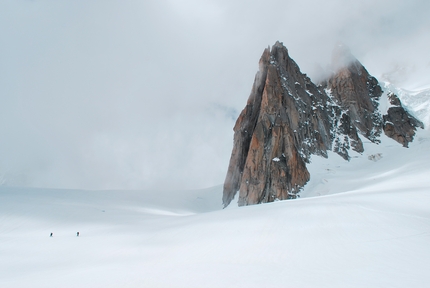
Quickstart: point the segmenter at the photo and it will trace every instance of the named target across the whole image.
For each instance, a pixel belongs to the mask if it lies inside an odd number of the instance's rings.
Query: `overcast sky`
[[[81,0],[3,0],[0,4],[0,180],[9,185],[67,188],[102,189],[186,189],[207,187],[223,183],[231,152],[235,119],[246,104],[263,49],[277,40],[282,41],[305,74],[317,79],[316,66],[326,67],[330,61],[331,51],[337,41],[344,42],[375,77],[384,75],[401,87],[412,88],[427,82],[430,68],[430,0],[369,0],[353,1],[331,0],[274,0],[252,1],[216,0],[141,0],[137,1]]]

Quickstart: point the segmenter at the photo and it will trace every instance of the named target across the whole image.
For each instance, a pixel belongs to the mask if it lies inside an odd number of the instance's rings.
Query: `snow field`
[[[349,163],[332,152],[327,160],[313,155],[309,167],[311,179],[302,192],[299,199],[238,208],[235,201],[225,209],[221,209],[222,186],[193,191],[90,191],[0,187],[0,288],[40,287],[264,287],[428,287],[430,280],[430,171],[428,163],[430,152],[430,130],[420,130],[409,148],[404,148],[393,140],[382,135],[382,144],[378,145],[366,142],[364,154],[352,153]],[[48,237],[52,231],[55,237]],[[75,237],[78,230],[81,236]]]

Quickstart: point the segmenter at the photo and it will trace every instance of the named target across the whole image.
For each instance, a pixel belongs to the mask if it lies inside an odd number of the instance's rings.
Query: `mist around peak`
[[[231,138],[234,121],[248,96],[262,48],[281,39],[301,69],[316,83],[325,78],[330,67],[332,49],[339,41],[348,45],[357,59],[377,78],[395,67],[414,67],[391,83],[410,90],[430,84],[421,69],[429,66],[429,1],[410,0],[320,1],[311,0],[299,1],[229,1],[225,0],[205,1],[103,1],[39,1],[3,1],[0,5],[0,34],[4,41],[0,48],[0,136],[0,174],[7,178],[5,183],[28,186],[97,189],[175,187],[200,188],[222,183],[232,143]]]

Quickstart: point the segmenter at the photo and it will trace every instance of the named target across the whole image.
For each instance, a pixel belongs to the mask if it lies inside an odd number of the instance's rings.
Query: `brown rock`
[[[333,75],[328,81],[328,88],[335,99],[352,120],[351,124],[356,127],[360,133],[373,142],[380,142],[377,138],[381,134],[382,122],[381,116],[377,109],[379,97],[381,96],[382,90],[376,79],[370,75],[364,67],[350,52],[348,48],[340,44],[334,49],[332,64],[336,72]]]
[[[415,118],[405,110],[401,103],[400,99],[393,93],[389,93],[388,96],[390,102],[393,106],[388,109],[387,114],[383,116],[383,125],[384,133],[389,137],[395,140],[401,144],[405,147],[408,147],[409,143],[413,141],[413,137],[415,136],[416,128],[424,128],[424,124]]]
[[[288,51],[281,43],[277,42],[270,48],[265,49],[259,63],[259,70],[256,75],[250,96],[234,127],[234,145],[224,186],[223,197],[224,208],[229,204],[239,191],[239,206],[256,204],[294,198],[311,177],[306,167],[312,154],[327,157],[327,151],[332,150],[346,160],[350,159],[349,153],[351,149],[361,153],[364,149],[359,134],[377,143],[383,126],[386,134],[400,142],[405,146],[412,140],[415,128],[423,124],[410,115],[400,106],[390,108],[384,118],[384,127],[382,123],[382,117],[377,108],[382,91],[378,83],[344,46],[339,46],[334,54],[333,65],[336,70],[323,86],[317,86],[304,74],[300,70],[296,63],[289,56]],[[393,105],[398,101],[392,97]]]
[[[261,96],[265,86],[267,71],[270,58],[270,49],[266,48],[261,57],[259,64],[260,69],[255,78],[251,93],[246,106],[243,110],[238,118],[234,127],[234,144],[227,175],[224,185],[223,202],[225,207],[231,202],[239,188],[243,170],[249,149],[251,140],[257,121],[260,110],[261,102]]]
[[[351,145],[355,149],[360,150],[362,146],[355,127],[350,125],[351,120],[348,115],[342,112],[340,107],[319,87],[312,83],[306,75],[301,73],[299,67],[289,56],[287,49],[279,41],[270,49],[266,49],[260,60],[260,69],[256,76],[252,90],[246,106],[240,115],[234,128],[234,146],[224,186],[223,200],[224,206],[228,205],[239,190],[239,205],[249,205],[293,198],[310,178],[306,165],[310,158],[311,153],[327,157],[327,150],[331,150],[333,141],[343,142],[334,151],[346,159],[350,158],[347,151]],[[339,120],[332,121],[342,115]]]

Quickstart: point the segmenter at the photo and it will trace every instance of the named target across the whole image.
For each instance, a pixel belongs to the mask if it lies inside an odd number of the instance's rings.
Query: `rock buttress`
[[[333,142],[337,148],[336,152],[347,160],[349,147],[363,147],[354,125],[350,125],[351,119],[341,109],[324,91],[321,87],[317,87],[306,75],[302,74],[298,66],[288,55],[288,50],[278,41],[271,49],[266,49],[260,60],[260,69],[256,76],[252,90],[246,106],[240,115],[234,128],[234,145],[224,186],[223,197],[223,205],[227,206],[239,190],[239,205],[241,206],[294,198],[310,178],[306,165],[309,161],[310,155],[315,154],[327,157],[327,151],[332,149]]]
[[[327,83],[330,93],[341,107],[351,119],[351,124],[364,136],[373,142],[378,143],[380,134],[382,129],[382,119],[378,109],[378,104],[379,98],[382,94],[382,90],[377,80],[372,76],[368,72],[364,67],[351,53],[348,48],[343,45],[338,45],[335,49],[333,53],[332,65],[335,72],[329,79]]]
[[[389,136],[406,147],[415,134],[416,127],[423,127],[422,123],[414,118],[402,107],[397,97],[391,96],[391,106],[383,118],[378,108],[382,90],[378,82],[350,52],[344,45],[338,45],[333,54],[333,75],[318,87],[301,71],[298,66],[289,56],[288,51],[279,41],[270,48],[266,48],[260,60],[260,65],[249,98],[234,127],[234,145],[224,186],[223,197],[224,207],[228,206],[237,193],[239,193],[239,206],[256,204],[295,198],[300,190],[311,178],[305,164],[310,162],[311,155],[327,156],[327,151],[331,150],[346,160],[350,159],[349,152],[353,150],[359,153],[364,151],[361,135],[375,143],[380,143],[379,137],[382,130]]]
[[[393,139],[401,144],[405,147],[408,147],[408,144],[413,141],[417,127],[424,129],[424,124],[415,118],[405,110],[400,101],[398,97],[393,93],[389,93],[388,96],[389,101],[392,106],[387,109],[387,114],[383,116],[383,129],[385,134],[389,137]]]
[[[261,104],[262,95],[265,85],[268,66],[270,59],[270,51],[269,48],[264,51],[259,63],[259,70],[256,75],[251,93],[246,106],[242,111],[236,122],[234,129],[234,143],[227,175],[224,184],[223,191],[223,202],[225,207],[231,202],[239,188],[243,170],[249,149],[252,136],[257,123],[257,121]]]

